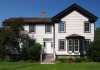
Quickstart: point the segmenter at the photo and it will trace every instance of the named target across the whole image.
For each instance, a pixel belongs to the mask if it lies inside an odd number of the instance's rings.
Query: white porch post
[[[43,46],[42,44],[41,49],[40,59],[40,63],[42,63],[43,59],[42,60],[43,50]]]

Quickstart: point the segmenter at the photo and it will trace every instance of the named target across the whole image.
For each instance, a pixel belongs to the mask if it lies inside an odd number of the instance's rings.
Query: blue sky
[[[1,22],[5,19],[12,17],[39,17],[40,15],[41,9],[45,10],[46,14],[47,17],[51,17],[55,15],[61,11],[65,9],[69,6],[74,3],[76,3],[80,5],[84,8],[88,10],[92,13],[98,17],[100,17],[100,0],[0,0],[0,20]],[[97,23],[96,21],[96,26],[99,27],[100,27],[100,19],[98,19]]]

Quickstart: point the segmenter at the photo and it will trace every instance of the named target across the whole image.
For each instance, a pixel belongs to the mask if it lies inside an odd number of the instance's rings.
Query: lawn
[[[39,64],[35,64],[26,62],[0,62],[0,70],[100,70],[100,63],[79,63],[65,64],[60,63],[62,64],[47,64],[49,65],[41,64],[43,65]]]

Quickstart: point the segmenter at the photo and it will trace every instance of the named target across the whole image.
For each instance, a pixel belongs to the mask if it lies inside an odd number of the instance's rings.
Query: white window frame
[[[80,45],[79,40],[78,39],[75,39],[74,42],[74,51],[75,53],[79,52],[79,47]],[[78,50],[76,52],[75,48],[76,44],[75,44],[75,40],[76,40],[78,41],[77,48],[78,46]]]
[[[73,39],[68,39],[68,44],[67,42],[68,46],[68,52],[71,53],[78,53],[79,52],[79,48],[80,44],[79,39]],[[76,44],[75,46],[75,40],[78,40],[78,45],[77,43],[78,49],[76,52],[75,48]],[[72,44],[71,47],[72,45],[72,50],[69,50],[70,44],[69,46],[69,41],[71,40]]]
[[[71,39],[66,40],[68,41],[67,45],[68,43],[68,52],[71,53],[72,53],[73,50],[73,45],[72,43],[71,45],[72,47],[71,48],[72,50],[69,50],[69,46],[70,48],[69,43],[70,40],[73,44],[73,42],[73,40]]]

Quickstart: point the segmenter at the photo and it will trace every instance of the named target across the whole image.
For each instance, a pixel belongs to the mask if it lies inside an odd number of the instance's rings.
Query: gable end
[[[88,11],[76,4],[72,4],[71,6],[61,12],[56,15],[57,16],[52,17],[52,20],[55,22],[59,22],[61,18],[62,18],[74,11],[74,10],[78,12],[88,18],[91,23],[96,21],[97,19],[97,17]]]

